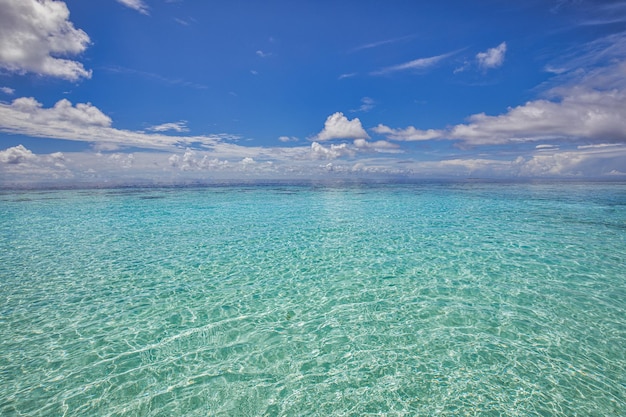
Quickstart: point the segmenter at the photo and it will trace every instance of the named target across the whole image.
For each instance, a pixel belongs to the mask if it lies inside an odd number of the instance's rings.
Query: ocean
[[[434,182],[380,183],[233,184],[191,187],[0,191],[0,416],[626,416],[626,182]]]

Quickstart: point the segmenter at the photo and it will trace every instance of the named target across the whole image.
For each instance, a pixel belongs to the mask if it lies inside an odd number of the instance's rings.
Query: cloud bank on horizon
[[[214,7],[186,1],[108,0],[97,4],[55,0],[0,0],[0,185],[40,183],[113,183],[198,181],[216,179],[275,179],[357,177],[586,177],[626,178],[626,2],[587,1],[501,7],[499,21],[490,21],[483,12],[491,3],[471,8],[456,0],[445,0],[437,11],[414,5],[396,9],[347,1],[342,7],[361,11],[351,24],[373,28],[365,34],[329,22],[329,31],[313,31],[320,13],[313,3],[271,8],[240,1]],[[432,32],[432,27],[458,27],[458,31]],[[537,32],[530,38],[524,28],[530,21]],[[375,25],[382,20],[393,23],[390,30]],[[423,32],[415,31],[416,21],[424,23]],[[289,18],[294,24],[275,26]]]

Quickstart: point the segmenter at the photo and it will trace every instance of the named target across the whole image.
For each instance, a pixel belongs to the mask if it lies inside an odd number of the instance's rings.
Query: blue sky
[[[278,1],[104,0],[98,1],[0,0],[0,183],[7,184],[38,182],[68,182],[121,183],[253,178],[284,179],[331,177],[586,177],[623,178],[626,174],[626,1],[545,0],[539,1]]]

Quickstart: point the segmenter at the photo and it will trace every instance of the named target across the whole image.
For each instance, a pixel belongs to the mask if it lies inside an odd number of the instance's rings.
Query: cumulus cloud
[[[45,0],[0,0],[0,67],[12,72],[22,73],[29,72],[41,75],[57,77],[73,81],[83,78],[91,78],[91,71],[86,70],[80,62],[59,57],[81,54],[90,43],[90,38],[84,31],[75,28],[69,17],[70,13],[65,3],[61,1]]]
[[[624,162],[626,158],[626,144],[612,144],[582,145],[575,149],[564,150],[544,148],[522,153],[518,156],[509,153],[498,156],[472,155],[435,161],[426,161],[377,156],[354,158],[342,161],[341,156],[356,156],[359,152],[370,151],[369,146],[379,144],[356,140],[353,146],[347,144],[324,146],[318,143],[308,147],[288,148],[277,148],[235,149],[232,153],[221,151],[200,151],[188,149],[173,154],[164,152],[106,153],[82,152],[37,155],[20,146],[0,151],[0,185],[32,181],[42,183],[57,178],[75,181],[91,181],[128,184],[138,181],[171,183],[178,181],[201,181],[210,179],[263,178],[314,178],[332,173],[332,175],[403,175],[437,177],[465,177],[469,175],[507,177],[523,177],[592,176],[607,177],[624,176]]]
[[[190,149],[186,149],[186,150],[182,157],[176,154],[172,155],[169,159],[170,166],[177,167],[184,171],[196,169],[201,167],[200,162],[196,157],[196,153]]]
[[[439,55],[431,57],[417,59],[401,64],[383,68],[377,71],[372,72],[371,75],[383,75],[400,71],[413,70],[421,70],[426,69],[432,67],[436,65],[443,60],[457,53],[457,50],[449,53]]]
[[[15,92],[15,90],[11,88],[7,87],[0,87],[0,91],[1,91],[5,94],[9,95],[13,95]]]
[[[212,146],[227,138],[235,138],[229,135],[193,136],[172,136],[159,133],[146,133],[112,128],[112,119],[90,103],[79,103],[74,105],[64,98],[50,108],[46,108],[34,98],[21,97],[16,99],[10,104],[0,103],[0,131],[10,133],[39,137],[91,142],[110,149],[116,146],[135,146],[144,148],[157,149],[194,143],[206,146]]]
[[[369,136],[362,126],[360,120],[356,118],[349,120],[340,112],[336,112],[326,119],[324,128],[315,138],[315,140],[322,141],[333,139],[340,139],[369,138]]]
[[[386,135],[390,139],[438,137],[459,140],[469,145],[487,145],[543,141],[579,142],[584,141],[591,144],[602,143],[626,143],[626,85],[626,33],[610,35],[576,47],[580,53],[558,60],[558,66],[565,69],[552,79],[543,97],[508,109],[501,114],[489,115],[481,113],[470,116],[467,122],[441,130],[413,131],[411,127],[400,131],[380,125],[373,131]]]
[[[489,69],[498,67],[502,65],[504,61],[505,55],[507,48],[506,42],[503,42],[495,48],[491,48],[484,52],[481,52],[476,55],[476,58],[480,67],[484,69]]]
[[[147,6],[144,2],[143,0],[117,0],[118,2],[119,3],[125,6],[135,10],[141,13],[142,14],[147,15],[149,14],[149,10]]]
[[[218,158],[210,158],[207,154],[201,155],[190,149],[186,149],[183,155],[173,154],[168,159],[168,164],[172,167],[180,169],[182,171],[205,170],[222,170],[230,166],[228,160],[221,160]]]
[[[182,120],[177,122],[166,123],[149,127],[147,130],[156,132],[173,131],[181,133],[190,131],[186,124],[188,122]]]
[[[311,145],[311,155],[313,159],[335,159],[344,156],[353,154],[353,151],[349,149],[348,145],[344,143],[338,145],[332,144],[328,147],[325,147],[317,142],[313,142]]]
[[[111,125],[111,119],[90,103],[78,103],[75,107],[66,99],[59,100],[52,108],[45,108],[31,96],[14,99],[10,105],[0,104],[0,129],[10,132],[28,134],[29,125],[33,127],[38,126],[65,131],[72,130],[72,126],[81,126],[86,127],[90,126],[107,127]]]
[[[132,168],[135,158],[133,153],[129,154],[116,153],[109,155],[109,159],[116,162],[123,168],[128,169]]]
[[[511,108],[505,113],[493,116],[481,113],[470,116],[467,123],[456,125],[443,130],[420,130],[410,126],[405,129],[393,129],[384,125],[379,125],[371,130],[393,140],[424,140],[445,138],[460,140],[469,145],[488,145],[553,140],[604,142],[626,142],[626,99],[626,91],[615,89],[607,91],[602,91],[580,87],[560,91],[565,95],[556,100],[539,99]]]
[[[441,138],[444,133],[440,130],[431,129],[425,130],[416,129],[415,127],[411,126],[404,129],[393,129],[380,123],[379,125],[371,129],[376,133],[385,135],[389,139],[399,141],[421,141]]]
[[[461,124],[453,127],[448,133],[451,138],[460,139],[471,145],[500,144],[512,142],[525,142],[546,139],[584,139],[603,142],[626,141],[626,93],[619,90],[603,91],[581,88],[574,88],[558,101],[540,100],[530,101],[523,105],[512,108],[502,115],[490,116],[482,113],[471,116],[468,124]]]
[[[613,143],[626,141],[626,92],[626,32],[606,36],[584,44],[578,45],[571,51],[567,51],[551,65],[562,69],[551,81],[543,98],[510,108],[503,114],[490,116],[482,113],[471,116],[466,124],[460,124],[449,129],[446,135],[473,145],[536,141],[544,139],[554,140],[579,141],[583,140],[589,143]]]
[[[19,146],[12,147],[2,151],[0,151],[0,163],[9,164],[19,164],[35,158],[35,155],[29,150],[22,145],[17,145]]]
[[[0,150],[0,185],[5,184],[17,184],[21,182],[35,181],[39,182],[54,181],[61,178],[72,178],[74,174],[71,170],[66,167],[66,162],[72,162],[67,159],[63,153],[59,152],[49,154],[37,155],[22,145],[18,145],[4,150]]]

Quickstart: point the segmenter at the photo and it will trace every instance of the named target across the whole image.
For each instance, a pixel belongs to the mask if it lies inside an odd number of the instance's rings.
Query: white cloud
[[[338,78],[339,80],[347,78],[351,78],[357,75],[357,73],[343,73],[345,74],[341,74]]]
[[[6,87],[0,87],[0,91],[1,91],[5,94],[9,95],[13,95],[15,92],[16,91],[12,88]]]
[[[601,177],[621,175],[626,162],[626,146],[620,145],[607,149],[582,149],[562,151],[557,148],[546,148],[538,149],[530,154],[522,155],[508,159],[497,159],[493,157],[478,157],[454,158],[435,161],[415,161],[407,165],[415,174],[439,177],[477,176],[486,177],[515,178],[553,177]]]
[[[185,26],[189,26],[190,24],[190,22],[186,20],[179,18],[174,18],[173,20],[181,25]]]
[[[15,116],[24,120],[26,117],[30,123],[35,123],[43,125],[48,125],[63,122],[74,125],[107,127],[111,125],[111,119],[94,106],[89,103],[78,103],[75,107],[66,98],[59,101],[51,108],[45,109],[42,105],[33,98],[22,97],[14,100],[10,106],[4,105],[0,106],[2,110],[8,109]],[[1,119],[3,127],[11,123]],[[14,124],[20,124],[17,119]],[[4,115],[4,111],[0,114]]]
[[[544,68],[544,72],[545,70],[546,72],[559,75],[565,73],[567,70],[563,68],[554,67],[550,65],[546,65]]]
[[[376,152],[396,153],[401,152],[399,145],[385,141],[377,141],[371,142],[364,139],[355,139],[353,143],[356,148],[360,150],[372,150]]]
[[[481,52],[476,55],[476,58],[480,67],[484,69],[496,68],[502,65],[504,61],[505,55],[507,48],[506,42],[503,42],[495,48],[491,48],[484,52]]]
[[[371,110],[375,107],[375,102],[372,98],[368,97],[363,97],[361,100],[361,106],[355,111],[366,112],[367,112]]]
[[[128,169],[132,168],[135,158],[133,153],[129,154],[116,153],[109,155],[109,159],[116,162],[123,168]]]
[[[45,108],[33,98],[22,97],[14,100],[11,104],[0,103],[0,131],[37,137],[53,138],[96,143],[100,146],[134,146],[152,149],[156,149],[184,144],[197,143],[207,146],[215,145],[225,138],[233,136],[223,135],[201,136],[173,136],[156,133],[147,133],[111,128],[112,119],[90,103],[80,103],[73,105],[67,99],[62,99],[50,108]]]
[[[182,120],[177,122],[166,123],[149,127],[147,130],[156,132],[173,131],[181,133],[190,131],[186,124],[188,122]]]
[[[352,49],[351,52],[356,52],[361,50],[374,48],[385,45],[390,44],[396,43],[402,41],[410,39],[415,38],[415,35],[406,36],[379,41],[361,45]]]
[[[221,160],[218,158],[210,158],[207,154],[201,155],[194,151],[187,149],[183,155],[173,154],[168,159],[168,164],[172,167],[180,169],[182,171],[198,171],[207,170],[211,171],[222,170],[234,165],[227,160]]]
[[[347,144],[343,143],[338,145],[332,144],[328,147],[325,147],[317,142],[313,142],[311,145],[311,156],[315,159],[335,159],[343,156],[352,155],[353,151],[349,149]]]
[[[536,145],[535,149],[538,150],[552,150],[560,148],[556,145],[548,144],[539,144],[541,145]]]
[[[545,98],[531,101],[509,109],[503,114],[492,116],[482,113],[471,116],[468,123],[451,127],[447,133],[448,137],[462,140],[471,145],[492,144],[502,144],[520,142],[537,141],[542,139],[576,141],[584,140],[588,143],[613,143],[626,141],[626,88],[626,32],[606,36],[568,50],[549,67],[560,68],[546,87]]]
[[[91,78],[91,71],[86,70],[80,62],[58,57],[79,54],[86,49],[90,42],[89,36],[83,31],[75,28],[69,18],[69,11],[65,3],[61,1],[45,0],[0,0],[0,67],[13,72],[22,73],[29,72],[37,74],[62,78],[73,81],[83,78]]]
[[[9,164],[19,164],[35,158],[35,155],[29,150],[22,145],[17,145],[19,146],[12,147],[2,151],[0,151],[0,163]]]
[[[0,150],[0,185],[15,184],[33,181],[38,183],[50,181],[54,181],[64,178],[66,179],[74,177],[74,173],[66,167],[66,162],[73,162],[67,158],[60,152],[45,155],[36,155],[22,145],[18,145],[4,150]]]
[[[369,136],[362,126],[360,120],[356,118],[349,120],[340,112],[336,112],[328,117],[325,123],[324,129],[314,138],[315,140],[322,141],[333,139],[340,139],[369,138]]]
[[[612,143],[613,144],[605,143],[600,143],[602,144],[587,145],[583,145],[577,146],[577,149],[600,149],[610,147],[620,147],[624,145],[620,144],[616,144]]]
[[[487,145],[556,140],[572,142],[603,143],[626,143],[626,79],[623,74],[626,70],[626,35],[619,37],[609,37],[600,41],[594,41],[592,45],[581,45],[580,49],[587,50],[587,56],[577,56],[574,62],[563,62],[565,68],[575,68],[574,64],[579,64],[578,69],[556,77],[559,84],[545,92],[546,98],[529,101],[524,104],[511,108],[499,115],[476,114],[469,117],[467,122],[441,130],[430,129],[423,131],[410,127],[403,130],[392,129],[382,124],[372,130],[394,140],[413,140],[443,138],[460,140],[469,145]]]
[[[261,50],[257,50],[256,53],[256,55],[262,58],[264,58],[268,57],[272,55],[271,53],[266,53]]]
[[[143,0],[117,0],[118,2],[119,3],[125,6],[135,10],[141,13],[142,14],[147,15],[149,14],[149,10],[147,5],[145,4]]]
[[[558,149],[551,150],[545,149],[526,158],[519,158],[519,175],[527,177],[542,176],[602,176],[613,175],[626,165],[626,146],[622,145],[608,146],[563,151]]]
[[[385,135],[389,139],[399,141],[421,141],[441,138],[444,133],[443,131],[431,129],[425,130],[416,129],[415,127],[411,126],[405,129],[393,129],[384,125],[380,124],[370,130],[374,131],[374,132]]]
[[[284,143],[293,142],[298,142],[299,139],[297,137],[281,136],[278,139],[279,141]]]
[[[425,58],[421,58],[417,59],[401,64],[380,69],[380,70],[371,73],[371,75],[383,75],[395,72],[409,70],[417,70],[426,69],[436,65],[443,60],[455,54],[456,51],[436,56]]]
[[[77,182],[118,184],[157,183],[169,183],[206,181],[207,179],[276,178],[290,179],[359,174],[376,176],[392,174],[425,177],[464,177],[471,175],[486,177],[528,177],[591,176],[608,177],[623,176],[626,157],[626,145],[583,146],[565,151],[545,148],[499,159],[495,156],[478,155],[433,161],[422,161],[414,159],[401,159],[370,153],[371,157],[340,159],[345,156],[355,157],[362,151],[370,151],[369,146],[379,144],[356,140],[353,147],[347,144],[324,146],[316,142],[309,147],[285,148],[244,148],[229,144],[211,151],[187,150],[174,153],[146,151],[129,154],[121,152],[112,153],[78,152],[37,155],[20,146],[0,151],[0,186],[30,182],[43,183],[56,180]]]
[[[524,142],[548,139],[583,139],[606,142],[626,141],[626,95],[624,91],[615,90],[601,91],[577,87],[567,91],[560,101],[536,100],[510,109],[504,114],[496,116],[489,116],[483,113],[474,115],[469,118],[470,123],[454,126],[448,133],[449,137],[462,140],[471,145],[500,144],[512,142]]]

